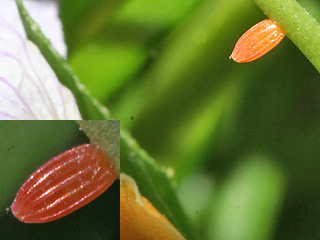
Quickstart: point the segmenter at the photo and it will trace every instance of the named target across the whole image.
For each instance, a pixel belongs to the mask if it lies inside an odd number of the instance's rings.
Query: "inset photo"
[[[111,120],[100,121],[0,121],[0,154],[1,158],[0,171],[0,227],[2,231],[2,236],[7,239],[120,239],[120,205],[119,201],[120,188],[119,183],[120,161],[120,121]]]

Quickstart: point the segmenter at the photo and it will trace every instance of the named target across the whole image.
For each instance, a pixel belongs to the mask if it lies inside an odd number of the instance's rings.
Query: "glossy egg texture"
[[[16,218],[25,223],[41,223],[55,220],[67,215],[90,202],[106,191],[116,178],[109,165],[107,160],[108,156],[98,147],[90,144],[85,144],[73,148],[55,157],[36,170],[27,180],[22,186],[17,194],[11,207],[11,211]]]
[[[261,57],[267,53],[280,43],[285,36],[284,32],[281,28],[275,21],[270,19],[266,19],[258,23],[252,27],[240,37],[236,44],[234,49],[230,57],[235,61],[239,63],[250,62],[255,60]]]

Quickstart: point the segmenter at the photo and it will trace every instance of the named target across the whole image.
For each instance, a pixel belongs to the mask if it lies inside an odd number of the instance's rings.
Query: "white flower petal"
[[[36,46],[31,42],[26,39],[25,34],[20,32],[17,22],[21,22],[20,18],[16,19],[9,17],[0,15],[0,119],[81,119],[79,111],[73,95],[70,90],[63,86],[58,80],[56,76]],[[15,1],[6,0],[8,4]]]
[[[50,40],[53,45],[62,56],[66,57],[67,49],[64,40],[64,36],[61,22],[59,18],[59,11],[57,1],[49,1],[51,0],[44,1],[24,0],[23,2],[27,10],[30,15],[39,25],[42,31],[46,37]],[[0,14],[1,18],[11,25],[18,32],[24,37],[25,33],[15,1],[16,0],[0,0]]]
[[[4,22],[5,21],[11,24],[14,29],[24,37],[25,37],[25,32],[22,23],[19,19],[20,19],[17,7],[15,1],[16,0],[0,0],[0,16]]]

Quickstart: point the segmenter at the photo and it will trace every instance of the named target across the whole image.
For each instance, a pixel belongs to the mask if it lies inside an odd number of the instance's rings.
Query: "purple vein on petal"
[[[36,70],[35,69],[32,61],[30,57],[29,50],[26,45],[26,43],[24,43],[24,47],[26,48],[27,54],[27,58],[30,65],[30,67],[35,75],[36,75],[37,79],[38,79],[41,86],[40,86],[43,90],[45,94],[44,96],[46,96],[49,102],[50,106],[48,108],[53,116],[58,119],[59,118],[58,115],[55,105],[54,105],[50,96],[43,82],[43,81]],[[58,80],[57,81],[58,83]]]
[[[12,58],[21,67],[22,75],[22,79],[20,80],[15,78],[13,84],[10,84],[7,78],[2,75],[2,81],[13,88],[14,94],[18,96],[20,100],[27,109],[21,106],[21,109],[30,116],[30,113],[36,119],[35,115],[32,111],[33,107],[32,103],[28,104],[27,99],[24,99],[21,90],[20,92],[21,87],[25,87],[23,84],[29,85],[29,80],[36,89],[32,88],[33,93],[38,93],[37,98],[43,99],[42,104],[53,118],[58,118],[63,116],[66,120],[68,115],[82,118],[78,111],[72,111],[79,109],[72,93],[60,83],[55,74],[37,47],[27,40],[22,25],[21,31],[20,31],[20,26],[14,26],[1,16],[0,17],[0,30],[2,33],[2,39],[0,39],[4,44],[0,52],[3,56]],[[19,104],[19,101],[15,103],[14,99],[6,99],[15,104]],[[18,117],[10,116],[9,112],[7,117],[18,119]],[[0,116],[5,114],[3,113],[0,112]],[[72,112],[68,111],[69,107]],[[39,67],[43,67],[40,70]]]
[[[47,108],[54,118],[59,119],[58,115],[57,110],[45,86],[43,81],[36,70],[30,57],[29,49],[27,46],[27,42],[25,38],[14,28],[8,23],[1,18],[0,19],[5,23],[3,24],[0,23],[0,27],[2,27],[10,31],[19,38],[20,41],[26,57],[29,64],[30,68],[37,78],[40,85],[39,87],[43,90],[43,92],[37,87],[38,91],[43,99],[47,98],[46,99],[47,101],[44,100],[45,105],[47,105]],[[62,97],[61,90],[60,82],[57,80],[55,84],[56,84],[57,89],[59,90],[59,94],[62,98],[62,102],[64,103],[64,98]],[[26,68],[25,67],[23,63],[17,58],[11,54],[10,54],[12,58],[14,58],[19,64],[24,70]],[[36,87],[38,85],[33,80],[31,76],[25,71],[27,73],[28,77],[33,83]],[[0,51],[0,53],[5,54],[4,52]],[[65,107],[63,107],[64,111],[65,113]]]
[[[49,96],[44,95],[44,93],[39,89],[38,85],[28,73],[27,71],[24,71],[25,76],[31,81],[34,86],[36,86],[37,91],[39,95],[43,99],[43,103],[46,105],[48,109],[50,109],[48,105],[47,105],[47,101],[45,101],[45,98]],[[19,64],[22,69],[24,69],[23,63],[14,55],[10,53],[4,52],[0,50],[0,54],[1,54],[9,58],[11,58]]]
[[[36,120],[37,118],[30,107],[27,103],[23,98],[18,90],[7,80],[1,77],[0,76],[0,81],[7,85],[12,91],[13,89],[13,91],[18,98],[25,107],[30,112],[33,118],[34,117]]]
[[[18,31],[17,31],[15,27],[8,22],[2,17],[0,15],[0,26],[6,28],[6,29],[11,31],[16,35],[22,40],[26,39],[21,35],[22,34]]]
[[[2,95],[0,95],[0,98],[2,98],[11,103],[12,105],[12,107],[16,107],[16,109],[21,109],[23,112],[27,114],[29,118],[27,119],[34,119],[34,116],[33,118],[32,113],[31,113],[26,109],[22,107],[24,106],[20,106],[22,105],[18,103],[20,102],[17,102],[6,96]]]

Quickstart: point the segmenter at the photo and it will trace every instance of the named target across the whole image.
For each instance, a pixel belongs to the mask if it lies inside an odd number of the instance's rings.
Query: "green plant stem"
[[[273,19],[278,22],[285,31],[290,40],[295,44],[314,66],[320,73],[320,26],[318,22],[300,5],[294,0],[254,0],[261,9],[269,18]]]

